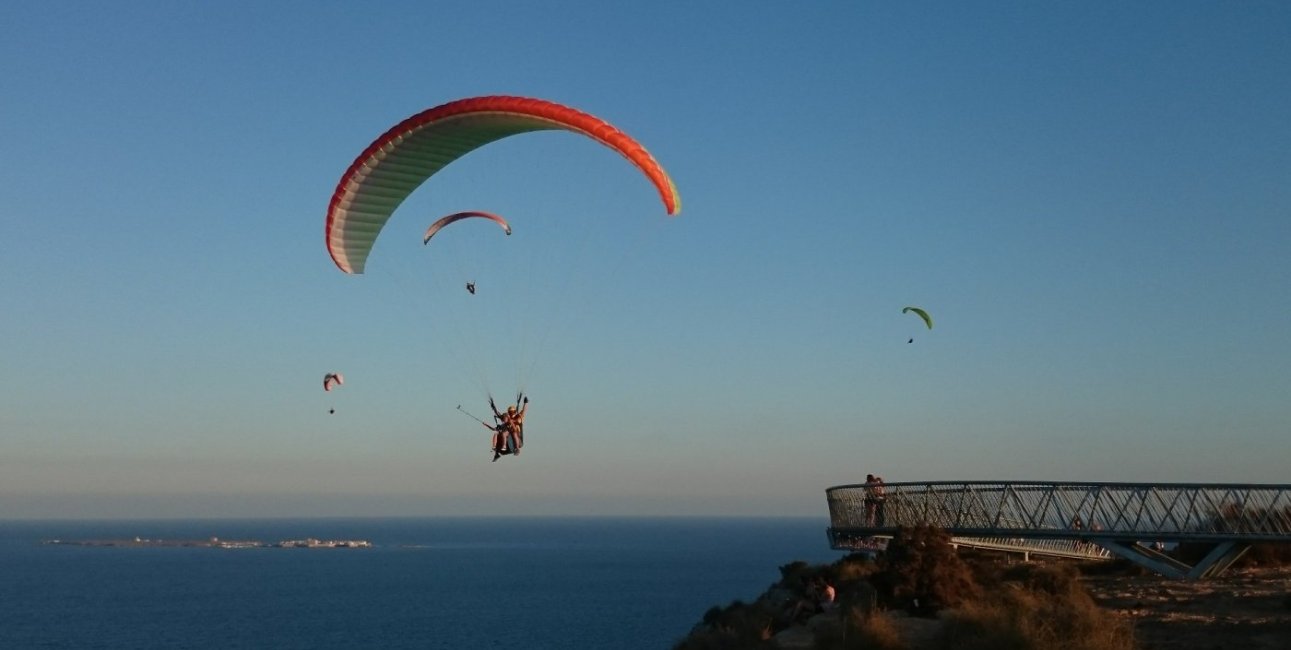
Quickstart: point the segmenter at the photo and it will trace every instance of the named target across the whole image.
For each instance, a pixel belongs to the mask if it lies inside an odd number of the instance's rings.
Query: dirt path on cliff
[[[1245,569],[1211,580],[1191,582],[1172,580],[1156,576],[1089,576],[1082,580],[1100,605],[1134,622],[1139,647],[1145,650],[1187,649],[1206,650],[1291,650],[1291,566],[1267,569]]]

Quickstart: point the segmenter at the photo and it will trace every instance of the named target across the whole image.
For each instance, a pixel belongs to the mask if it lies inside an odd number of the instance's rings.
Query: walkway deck
[[[952,482],[890,483],[882,503],[867,503],[868,489],[864,484],[837,486],[826,490],[831,519],[830,537],[832,547],[849,551],[861,540],[873,537],[890,537],[902,526],[928,525],[943,528],[962,545],[1077,557],[1076,551],[1102,554],[1100,548],[1168,576],[1193,579],[1219,575],[1255,542],[1291,542],[1291,485],[996,482]],[[1160,543],[1195,542],[1212,545],[1211,553],[1192,567],[1153,549]]]

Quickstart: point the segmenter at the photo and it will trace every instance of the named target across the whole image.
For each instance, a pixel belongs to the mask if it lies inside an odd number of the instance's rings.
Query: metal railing
[[[894,530],[900,526],[933,525],[959,535],[993,537],[1047,537],[1078,538],[1127,537],[1135,539],[1178,541],[1215,541],[1237,539],[1248,541],[1291,541],[1291,485],[991,482],[887,483],[884,502],[867,509],[868,488],[864,485],[837,486],[826,490],[833,529]]]
[[[893,535],[899,528],[924,525],[945,529],[952,537],[995,541],[964,545],[1035,547],[1041,553],[1043,539],[1082,550],[1095,545],[1164,573],[1181,572],[1180,577],[1204,577],[1229,565],[1254,542],[1291,542],[1291,485],[1245,484],[1182,484],[1004,481],[888,483],[880,500],[873,486],[864,484],[837,486],[826,490],[831,521],[830,536],[834,548],[847,549],[850,540]],[[1216,543],[1216,549],[1201,565],[1189,568],[1153,550],[1164,542]]]

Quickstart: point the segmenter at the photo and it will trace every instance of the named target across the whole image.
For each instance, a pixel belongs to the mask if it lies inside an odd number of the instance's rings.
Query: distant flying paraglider
[[[426,231],[423,238],[423,245],[427,244],[444,227],[461,220],[474,217],[490,220],[498,224],[508,236],[512,234],[512,230],[509,224],[501,217],[495,214],[481,211],[465,211],[448,215],[437,220]],[[473,296],[476,292],[476,285],[472,280],[465,284],[466,290]]]
[[[343,385],[344,381],[344,376],[340,373],[328,373],[324,375],[323,382],[323,388],[325,392],[331,392],[335,388]],[[329,414],[335,414],[335,409],[333,408],[329,408]]]
[[[339,373],[329,373],[324,375],[323,384],[324,392],[329,392],[335,387],[343,385],[344,381],[343,375]]]
[[[924,310],[918,307],[905,307],[902,311],[903,314],[912,312],[918,315],[924,322],[929,330],[933,328],[933,323],[929,314]]]
[[[509,224],[501,217],[492,213],[477,211],[466,211],[451,214],[441,218],[433,223],[427,230],[423,238],[423,244],[428,244],[432,237],[441,230],[448,225],[467,218],[483,218],[493,221],[501,226],[507,236],[512,235],[512,230]]]
[[[922,308],[911,306],[907,306],[902,311],[903,314],[912,312],[919,316],[924,322],[928,330],[932,330],[933,325],[931,316]],[[914,339],[911,337],[906,343],[912,343]]]

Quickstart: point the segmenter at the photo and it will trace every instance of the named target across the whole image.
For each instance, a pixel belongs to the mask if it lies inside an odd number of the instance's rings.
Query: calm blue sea
[[[828,547],[823,519],[524,518],[516,519],[433,518],[429,519],[356,519],[40,522],[0,522],[0,648],[499,648],[667,649],[684,636],[710,606],[754,598],[778,578],[778,566],[792,561],[829,562],[840,556]],[[252,539],[269,542],[290,539],[367,539],[378,546],[371,549],[261,549],[81,547],[43,544],[48,539],[128,539],[136,536],[154,539]]]

